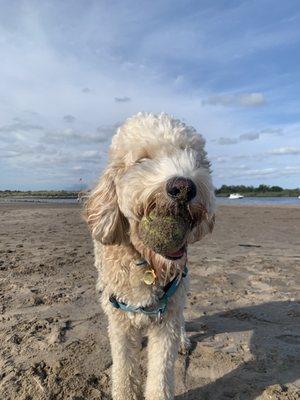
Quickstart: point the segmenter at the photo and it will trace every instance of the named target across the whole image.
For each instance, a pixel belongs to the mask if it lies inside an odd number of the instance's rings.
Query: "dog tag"
[[[150,285],[154,284],[155,283],[156,275],[153,269],[151,269],[147,270],[144,274],[144,279],[143,279],[145,284]]]

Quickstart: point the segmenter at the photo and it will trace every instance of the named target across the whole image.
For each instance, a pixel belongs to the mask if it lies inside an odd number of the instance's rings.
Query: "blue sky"
[[[82,182],[87,185],[93,184],[105,164],[107,149],[117,126],[129,116],[139,111],[167,112],[195,127],[206,138],[208,155],[211,161],[215,186],[226,184],[258,185],[262,183],[287,187],[300,187],[300,2],[296,0],[277,1],[271,0],[150,0],[84,0],[44,1],[0,0],[1,11],[0,18],[0,189],[75,189]]]

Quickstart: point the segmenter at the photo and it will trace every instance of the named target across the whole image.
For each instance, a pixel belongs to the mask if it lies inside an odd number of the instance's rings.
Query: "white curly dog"
[[[187,266],[187,244],[197,241],[214,228],[214,191],[210,174],[210,166],[206,156],[203,137],[192,128],[166,114],[139,113],[126,121],[117,131],[110,148],[108,165],[86,204],[86,216],[94,242],[95,252],[95,264],[99,273],[98,288],[101,293],[101,303],[110,323],[108,329],[113,360],[112,373],[112,395],[114,400],[170,400],[174,398],[174,366],[180,342],[187,343],[182,331],[184,325],[183,314],[187,288],[186,284]],[[148,364],[145,391],[141,377],[140,354],[143,334],[148,336]]]

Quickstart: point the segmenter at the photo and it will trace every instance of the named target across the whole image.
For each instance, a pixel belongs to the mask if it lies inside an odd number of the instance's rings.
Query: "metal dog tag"
[[[156,275],[153,269],[148,269],[150,270],[145,271],[143,281],[144,279],[144,283],[148,285],[151,285],[155,283]]]

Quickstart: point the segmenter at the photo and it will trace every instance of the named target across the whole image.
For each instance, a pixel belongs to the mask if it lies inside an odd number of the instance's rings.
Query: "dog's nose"
[[[197,189],[196,191],[196,186],[192,180],[188,178],[182,177],[173,177],[167,181],[166,187],[167,195],[173,199],[174,200],[180,202],[188,202],[193,199],[196,195]]]

